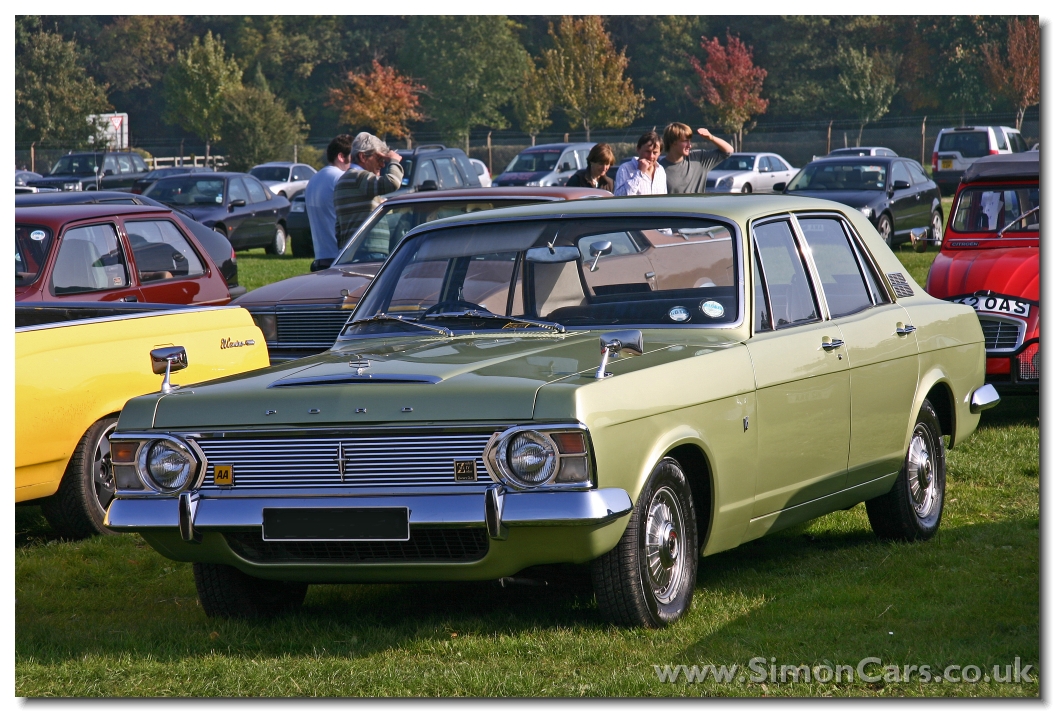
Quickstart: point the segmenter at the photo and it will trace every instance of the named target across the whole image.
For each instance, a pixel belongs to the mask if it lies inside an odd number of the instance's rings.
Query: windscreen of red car
[[[16,224],[16,269],[15,282],[16,286],[22,286],[30,284],[36,280],[46,260],[53,241],[51,229],[40,226]]]
[[[1003,234],[1007,237],[1023,236],[1022,233],[1038,233],[1040,218],[1038,210],[1026,216],[1031,211],[1039,207],[1039,185],[1018,185],[1014,186],[981,186],[965,188],[960,192],[952,223],[952,230],[961,233],[993,233],[992,237],[1005,226],[1010,225]]]

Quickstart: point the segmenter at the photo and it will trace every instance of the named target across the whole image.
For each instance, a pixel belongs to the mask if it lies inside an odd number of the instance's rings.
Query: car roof
[[[986,156],[978,159],[967,168],[962,177],[962,182],[966,183],[992,179],[1011,179],[1015,178],[1034,179],[1039,180],[1039,151],[1028,151],[1024,152]]]
[[[442,201],[461,199],[513,198],[546,198],[554,200],[572,200],[588,197],[610,197],[611,193],[605,190],[560,186],[543,187],[509,186],[506,187],[472,188],[435,191],[421,191],[402,194],[388,199],[385,204]]]
[[[821,163],[829,161],[843,163],[861,163],[863,164],[881,162],[890,162],[894,160],[912,160],[897,156],[867,155],[868,156],[853,155],[829,155],[816,158],[809,163]]]
[[[562,150],[573,147],[579,147],[586,148],[594,146],[596,142],[566,142],[564,143],[558,143],[540,144],[526,148],[519,153],[526,153],[538,151],[550,151],[558,149]]]
[[[172,209],[150,206],[103,204],[80,204],[78,205],[61,205],[22,207],[16,207],[15,216],[16,223],[40,223],[57,227],[70,222],[101,217],[164,213],[173,214]]]
[[[272,161],[255,165],[253,168],[268,166],[287,167],[297,165],[302,165],[297,163],[286,161]]]
[[[154,200],[143,195],[113,190],[105,190],[101,191],[53,191],[31,194],[23,194],[16,196],[15,203],[16,207],[67,205],[74,205],[98,203],[115,204],[107,201],[130,200]]]
[[[158,182],[192,177],[195,179],[209,179],[233,177],[244,177],[250,175],[246,173],[236,172],[202,172],[191,174],[191,173],[176,175],[160,178]]]

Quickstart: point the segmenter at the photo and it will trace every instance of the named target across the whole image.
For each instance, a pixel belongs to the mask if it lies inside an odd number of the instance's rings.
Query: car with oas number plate
[[[998,395],[983,380],[984,339],[972,308],[932,298],[917,286],[861,213],[830,201],[758,195],[611,198],[514,207],[436,220],[410,231],[384,263],[331,350],[322,354],[174,394],[133,399],[125,408],[112,440],[123,448],[113,463],[121,484],[106,519],[115,530],[136,532],[165,556],[193,563],[199,597],[207,616],[265,616],[301,605],[309,583],[498,580],[537,565],[564,563],[589,567],[600,612],[622,626],[663,626],[689,611],[700,559],[800,522],[863,502],[875,533],[894,540],[928,540],[939,528],[945,496],[945,449],[966,440]]]

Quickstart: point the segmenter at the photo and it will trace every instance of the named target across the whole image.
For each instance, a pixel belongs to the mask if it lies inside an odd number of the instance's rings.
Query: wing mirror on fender
[[[637,329],[605,332],[600,338],[602,349],[602,359],[595,375],[595,379],[602,379],[613,375],[605,370],[610,357],[615,356],[624,351],[638,356],[643,354],[643,339],[642,332]]]
[[[170,383],[170,377],[172,372],[185,369],[189,365],[185,348],[181,346],[172,346],[154,349],[150,352],[151,362],[153,373],[158,374],[164,373],[164,378],[161,387],[161,393],[168,394],[180,387]]]
[[[781,193],[785,191],[786,187],[786,182],[778,182],[773,185],[773,191],[777,193]]]

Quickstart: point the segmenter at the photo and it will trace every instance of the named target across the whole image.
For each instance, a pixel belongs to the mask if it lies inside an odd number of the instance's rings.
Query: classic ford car
[[[944,501],[945,449],[967,438],[998,394],[983,382],[984,338],[972,308],[931,298],[917,287],[862,213],[830,201],[772,196],[664,196],[523,206],[443,219],[417,227],[387,259],[331,351],[242,376],[129,402],[112,437],[117,493],[106,519],[114,530],[137,531],[164,556],[193,563],[199,598],[209,616],[262,616],[300,605],[309,583],[500,579],[543,563],[589,563],[600,610],[619,625],[662,626],[680,618],[690,607],[700,555],[707,556],[804,520],[864,502],[873,528],[882,538],[926,540],[938,530]]]
[[[85,303],[55,303],[16,306],[15,354],[15,502],[39,501],[49,523],[64,537],[79,538],[107,532],[102,522],[114,491],[110,460],[109,436],[114,429],[119,412],[129,398],[160,389],[163,380],[152,370],[150,352],[159,347],[183,346],[189,362],[183,378],[191,382],[231,375],[269,365],[266,345],[247,311],[236,307],[204,307],[172,309],[169,305]]]
[[[955,197],[945,240],[929,271],[926,289],[932,296],[966,304],[976,309],[985,337],[987,356],[986,379],[1002,391],[1037,392],[1039,388],[1040,284],[1039,152],[1024,152],[979,158],[966,169]],[[924,248],[926,243],[913,234],[913,241],[917,248]]]

